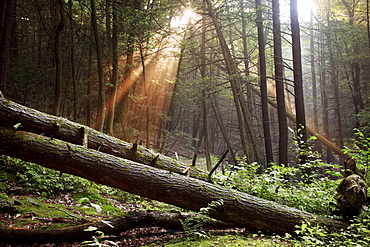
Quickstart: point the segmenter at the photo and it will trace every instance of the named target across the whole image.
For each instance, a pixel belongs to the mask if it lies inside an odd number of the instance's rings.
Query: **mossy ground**
[[[225,235],[214,235],[210,234],[206,237],[197,238],[185,237],[176,238],[167,242],[163,245],[170,247],[196,246],[203,247],[215,247],[217,246],[222,247],[226,247],[256,246],[260,247],[261,246],[287,247],[290,246],[301,246],[299,242],[293,243],[292,240],[288,241],[281,239],[277,237],[267,237],[269,236],[258,237],[250,235],[245,235],[241,234],[231,235],[225,233]],[[152,244],[147,246],[153,246]]]

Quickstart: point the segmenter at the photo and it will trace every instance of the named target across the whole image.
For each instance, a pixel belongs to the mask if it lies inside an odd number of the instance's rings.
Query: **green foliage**
[[[365,172],[365,180],[367,184],[370,184],[370,177],[369,173],[370,163],[370,137],[359,130],[355,129],[356,133],[355,131],[356,138],[354,139],[352,148],[345,147],[344,152],[350,155],[356,162],[357,167],[362,171]]]
[[[335,201],[333,197],[338,182],[333,180],[322,174],[311,174],[310,184],[305,182],[305,176],[302,176],[299,168],[275,165],[270,166],[263,174],[257,174],[258,164],[245,164],[241,167],[233,168],[237,170],[231,173],[229,179],[225,182],[228,187],[235,188],[246,193],[251,194],[264,199],[274,201],[280,203],[306,211],[318,214],[327,215],[334,209],[332,205]],[[335,166],[317,163],[315,168],[332,174]]]
[[[85,231],[95,231],[96,235],[94,235],[92,240],[82,242],[82,245],[80,246],[100,246],[98,247],[107,246],[118,246],[118,244],[112,241],[106,240],[104,240],[105,236],[105,232],[99,231],[99,229],[91,226],[84,230]],[[110,223],[109,221],[101,221],[104,223],[113,228],[114,228]]]
[[[204,224],[204,217],[198,216],[194,216],[196,217],[191,217],[187,218],[184,220],[180,220],[182,225],[183,229],[187,236],[193,237],[193,236],[209,238],[209,237],[205,231],[203,226]],[[200,213],[205,216],[209,216],[210,213],[216,210],[223,205],[223,201],[224,200],[220,199],[219,200],[213,201],[207,205],[207,206],[200,209]]]
[[[309,246],[326,246],[324,245],[333,246],[370,246],[370,214],[367,212],[352,220],[350,225],[347,229],[343,229],[337,232],[330,232],[325,228],[321,226],[317,225],[313,225],[308,222],[304,222],[301,226],[297,226],[296,232],[303,242]]]
[[[10,184],[21,186],[28,193],[47,197],[51,197],[61,193],[70,192],[76,189],[83,188],[89,183],[87,180],[67,174],[62,174],[58,171],[46,168],[33,163],[23,161],[5,156],[0,156],[0,182],[3,186],[1,187],[5,189]]]

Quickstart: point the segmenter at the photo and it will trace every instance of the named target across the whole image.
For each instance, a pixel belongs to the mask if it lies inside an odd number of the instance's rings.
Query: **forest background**
[[[285,111],[296,114],[298,123],[309,126],[339,147],[351,146],[355,127],[367,135],[369,131],[368,120],[368,56],[370,52],[369,1],[298,1],[300,10],[298,32],[294,28],[287,1],[280,1],[280,11],[275,1],[194,1],[190,2],[172,1],[46,1],[7,0],[0,5],[2,38],[1,49],[1,90],[7,97],[28,106],[72,119],[130,142],[142,142],[145,146],[172,156],[176,153],[189,157],[196,153],[206,154],[208,170],[212,167],[211,155],[222,155],[226,149],[230,151],[230,163],[236,163],[236,157],[246,158],[248,162],[257,162],[264,168],[270,162],[293,164],[297,162],[297,140],[302,137],[296,130],[302,130],[304,142],[306,129],[286,118]],[[314,149],[329,162],[338,162],[338,158],[315,140]],[[277,101],[279,111],[268,105],[267,101]],[[300,44],[294,43],[294,32],[299,35]],[[302,57],[292,56],[296,50]],[[302,68],[294,67],[301,62]]]
[[[131,143],[137,143],[169,156],[195,162],[194,153],[205,159],[204,169],[212,170],[218,157],[229,151],[223,171],[230,175],[226,181],[226,186],[239,189],[244,192],[320,215],[330,216],[334,201],[332,192],[339,183],[329,175],[307,173],[306,165],[323,166],[339,171],[338,167],[328,164],[342,164],[349,152],[360,164],[360,168],[369,169],[369,85],[370,21],[368,0],[264,1],[184,1],[94,0],[87,1],[57,0],[7,0],[0,3],[0,91],[9,99],[33,108],[82,123]],[[34,187],[43,187],[42,193],[54,191],[47,186],[61,186],[77,179],[53,174],[53,182],[43,182],[44,169],[20,162],[15,169],[7,157],[2,157],[3,170],[14,168],[23,182],[29,180],[18,171],[32,169],[32,177],[43,181],[38,184],[32,180]],[[317,244],[330,238],[321,229],[309,226],[310,232]],[[356,230],[363,233],[356,235],[360,241],[368,241],[368,220],[364,219]],[[302,234],[307,227],[304,222],[299,230]],[[299,180],[287,181],[287,174]],[[301,162],[298,170],[291,168]],[[345,231],[341,236],[347,240]],[[341,237],[337,243],[344,243]]]

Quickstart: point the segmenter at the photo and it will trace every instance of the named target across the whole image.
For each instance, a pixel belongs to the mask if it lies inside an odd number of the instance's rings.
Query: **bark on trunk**
[[[22,123],[19,129],[41,134],[68,142],[82,145],[85,139],[89,148],[141,163],[180,174],[189,166],[174,159],[161,155],[143,147],[128,143],[83,125],[71,121],[67,119],[43,113],[39,111],[29,108],[8,100],[4,98],[0,97],[0,125],[7,127],[11,127],[18,123]],[[202,180],[208,181],[208,174],[204,171],[199,170],[192,168],[190,172],[190,176]]]
[[[95,227],[106,235],[118,235],[122,232],[135,228],[142,227],[158,226],[166,229],[177,230],[181,230],[182,228],[181,220],[193,217],[198,217],[199,215],[192,213],[172,213],[152,212],[134,211],[125,216],[116,217],[108,220],[111,226],[101,221],[96,223],[84,224],[79,226],[57,229],[36,229],[6,228],[0,228],[0,242],[25,243],[36,243],[65,242],[89,240],[92,236],[96,235],[95,231],[86,231],[84,230],[90,227]],[[227,223],[206,218],[203,219],[203,227],[221,228],[232,227],[232,225]]]
[[[258,230],[267,233],[275,233],[282,234],[287,233],[294,234],[295,225],[299,225],[304,221],[325,226],[332,230],[345,228],[348,224],[312,214],[269,201],[203,181],[162,170],[83,147],[84,146],[68,143],[57,139],[22,131],[17,131],[10,129],[0,128],[0,150],[2,154],[22,159],[26,161],[38,163],[46,167],[85,178],[98,183],[121,189],[128,192],[181,207],[188,210],[198,211],[213,201],[223,199],[223,204],[214,211],[210,213],[210,217],[252,230]]]

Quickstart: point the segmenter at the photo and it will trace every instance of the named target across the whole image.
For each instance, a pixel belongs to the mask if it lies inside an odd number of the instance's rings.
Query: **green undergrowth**
[[[158,202],[135,195],[107,186],[94,183],[85,179],[43,167],[39,165],[12,158],[5,156],[0,156],[0,206],[7,206],[11,207],[10,217],[5,220],[0,220],[0,226],[5,227],[10,226],[37,229],[68,227],[111,217],[125,215],[127,211],[136,209],[143,210],[155,210],[168,211],[181,210],[175,207],[164,203]],[[128,205],[126,210],[122,209],[123,205]],[[0,210],[0,214],[5,213]]]
[[[138,209],[142,210],[179,211],[183,210],[167,204],[161,203],[134,195],[106,186],[93,183],[84,179],[52,170],[30,163],[0,155],[0,204],[10,204],[19,209],[12,223],[13,227],[33,224],[40,228],[67,226],[123,214],[125,213],[118,205],[127,205],[129,210]],[[341,216],[334,214],[336,210],[334,197],[337,187],[341,180],[341,166],[323,163],[313,152],[307,151],[310,162],[293,167],[273,164],[262,173],[258,173],[259,167],[256,163],[247,164],[243,159],[239,160],[239,164],[235,166],[224,164],[223,173],[218,170],[212,178],[218,183],[229,188],[238,190],[255,196],[319,215],[336,219],[343,220]],[[190,224],[194,219],[183,222],[183,237],[175,239],[165,244],[167,246],[326,246],[370,246],[370,216],[369,211],[363,211],[360,216],[353,219],[349,228],[336,232],[330,232],[323,227],[302,222],[301,226],[296,226],[297,238],[287,235],[283,237],[274,236],[235,234],[215,235],[209,234],[204,230],[200,221],[195,224]],[[367,174],[365,178],[369,184],[370,144],[370,139],[359,133],[351,148],[345,149],[358,163],[358,167]],[[218,209],[223,203],[216,201],[214,206],[210,205],[206,208]],[[197,167],[204,167],[204,159],[198,158]],[[218,161],[213,157],[213,165]],[[0,221],[0,225],[4,226],[5,222]],[[165,245],[161,242],[159,246]]]
[[[257,236],[247,235],[245,236],[241,234],[237,235],[232,235],[228,234],[223,236],[217,235],[210,235],[206,238],[180,238],[172,240],[166,243],[165,246],[172,247],[192,246],[207,247],[213,247],[218,246],[223,247],[227,246],[231,247],[242,246],[272,246],[270,247],[279,246],[301,246],[299,245],[294,245],[292,241],[286,241],[282,239],[278,238],[263,236]]]

